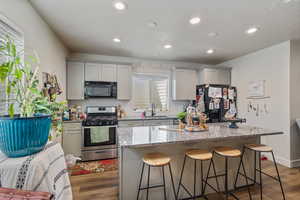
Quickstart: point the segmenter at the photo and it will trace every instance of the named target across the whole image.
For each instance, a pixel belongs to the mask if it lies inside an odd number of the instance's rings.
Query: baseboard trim
[[[296,159],[298,160],[292,160],[291,163],[291,168],[293,168],[300,167],[300,159]]]
[[[295,161],[288,160],[286,159],[275,155],[275,158],[277,163],[287,167],[290,168],[298,167],[296,165],[297,163],[299,167],[300,165],[300,159],[298,160],[293,160]],[[273,161],[272,155],[269,153],[265,154],[262,155],[268,158],[268,160]]]

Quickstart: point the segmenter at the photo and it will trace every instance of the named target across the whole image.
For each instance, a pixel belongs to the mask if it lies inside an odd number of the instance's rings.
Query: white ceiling
[[[53,29],[69,49],[74,52],[121,56],[127,56],[140,58],[163,59],[177,61],[187,61],[214,64],[258,50],[286,40],[300,38],[300,0],[293,0],[289,3],[281,3],[285,0],[127,0],[128,10],[121,12],[114,9],[112,5],[113,0],[31,0],[32,4],[40,14]],[[245,34],[245,30],[253,25],[260,26],[260,31],[251,36]],[[201,16],[201,23],[193,26],[187,23],[192,16]],[[154,21],[158,24],[157,28],[151,28],[146,24],[150,21]],[[209,56],[204,52],[211,47],[217,51]],[[173,49],[164,49],[163,45],[171,42]],[[218,37],[208,37],[209,32],[218,32]],[[119,37],[122,41],[118,43],[111,42],[114,37]]]

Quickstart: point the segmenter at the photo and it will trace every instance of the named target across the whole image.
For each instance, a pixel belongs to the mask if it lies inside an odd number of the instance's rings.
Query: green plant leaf
[[[20,69],[16,69],[15,71],[15,75],[16,79],[21,80],[23,75],[22,71]]]
[[[14,104],[11,104],[10,103],[9,108],[8,112],[9,110],[9,115],[12,119],[14,116]]]
[[[11,93],[11,85],[9,83],[6,87],[6,93],[9,94]]]

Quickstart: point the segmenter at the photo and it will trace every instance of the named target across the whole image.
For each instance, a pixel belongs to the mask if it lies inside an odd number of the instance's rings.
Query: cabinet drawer
[[[77,130],[81,131],[81,128],[82,126],[80,122],[75,122],[77,123],[73,122],[75,123],[64,123],[63,126],[63,130],[66,131],[79,131]]]

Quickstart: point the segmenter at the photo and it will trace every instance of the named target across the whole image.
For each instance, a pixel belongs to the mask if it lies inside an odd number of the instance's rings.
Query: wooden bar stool
[[[192,198],[193,199],[201,197],[207,198],[205,195],[205,189],[207,184],[209,186],[218,193],[220,191],[219,188],[219,184],[216,175],[215,165],[212,159],[212,153],[206,150],[194,149],[186,151],[185,155],[179,183],[176,196],[178,197],[181,186],[190,197],[188,199]],[[185,166],[186,162],[186,158],[191,158],[194,162],[194,187],[193,194],[186,188],[182,182],[182,179]],[[197,163],[198,159],[200,161],[201,179],[201,193],[200,195],[196,195],[196,178],[197,176],[196,171],[197,167]],[[206,179],[203,178],[203,162],[205,161],[210,161],[207,174]],[[209,184],[208,183],[208,179],[210,179],[211,178],[216,178],[216,182],[217,184],[218,190],[217,190]],[[209,178],[209,174],[211,167],[212,166],[214,174],[214,176],[210,177]]]
[[[258,144],[246,144],[245,146],[244,144],[243,152],[247,149],[253,151],[254,153],[254,179],[252,179],[249,177],[247,177],[247,179],[252,180],[254,184],[258,184],[260,187],[260,199],[262,200],[262,191],[263,193],[262,186],[262,174],[263,174],[279,182],[283,198],[285,200],[285,195],[282,184],[278,169],[274,155],[272,147],[266,146],[268,145]],[[277,178],[274,177],[262,171],[261,162],[261,155],[262,151],[264,153],[270,153],[272,154],[273,162],[274,163],[277,174]],[[256,173],[259,172],[260,179],[260,183],[257,183],[256,178]],[[256,165],[257,159],[257,152],[259,155],[258,159],[259,165],[259,169],[257,169],[257,163]],[[238,173],[236,177],[236,179],[237,179],[239,175],[246,176],[245,174]],[[240,170],[241,164],[241,163],[240,163],[239,168]],[[235,186],[236,188],[236,184],[235,182]]]
[[[225,192],[226,200],[228,199],[229,195],[230,195],[236,199],[238,200],[239,199],[234,193],[233,195],[233,191],[229,191],[228,186],[229,181],[228,178],[228,159],[231,158],[240,158],[241,160],[240,162],[244,172],[245,175],[246,173],[246,169],[245,171],[244,163],[242,159],[242,154],[240,150],[229,147],[216,147],[213,153],[225,158],[225,174],[217,175],[217,177],[224,176],[225,178]],[[249,187],[246,188],[248,189],[249,199],[251,200],[252,198]],[[247,187],[248,186],[248,179],[246,175],[245,178]],[[239,174],[239,171],[238,172]]]
[[[165,176],[164,167],[167,166],[169,167],[169,171],[171,179],[172,186],[175,199],[177,199],[175,189],[173,177],[170,164],[171,158],[165,154],[156,152],[157,153],[149,153],[143,156],[143,165],[140,179],[138,191],[137,196],[137,200],[139,199],[139,195],[141,190],[147,190],[146,197],[147,200],[148,200],[149,194],[149,189],[153,188],[162,187],[163,187],[164,191],[164,199],[166,199],[166,191]],[[163,183],[164,184],[160,185],[149,186],[150,176],[150,168],[153,167],[161,167],[163,176],[162,179],[163,179]],[[145,169],[145,164],[148,165],[148,170],[147,187],[141,188],[142,181],[143,177],[144,167]]]

